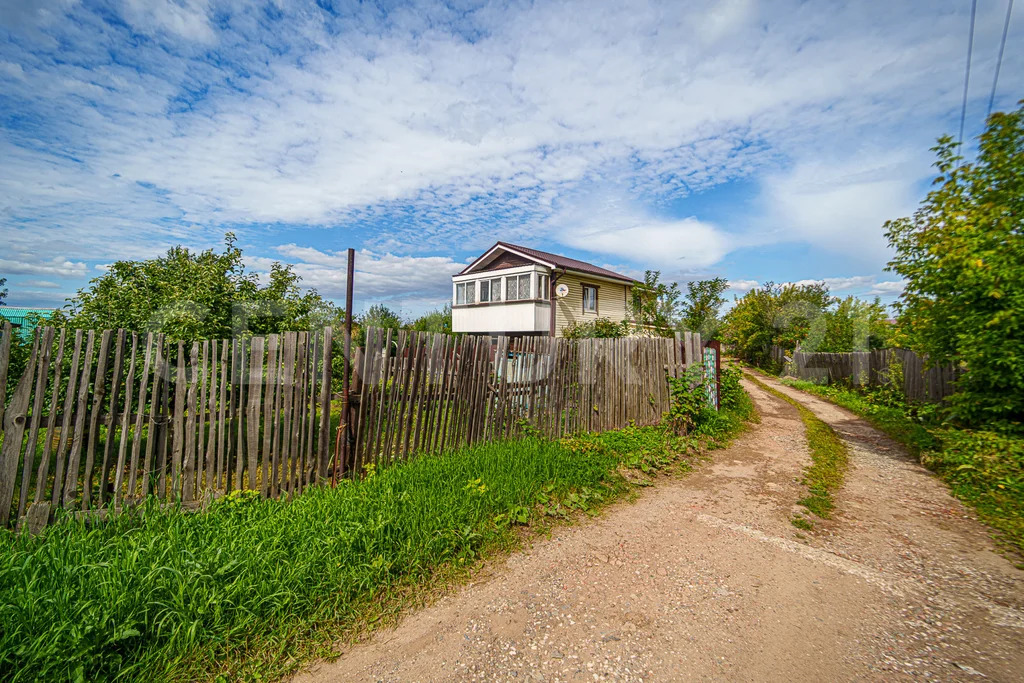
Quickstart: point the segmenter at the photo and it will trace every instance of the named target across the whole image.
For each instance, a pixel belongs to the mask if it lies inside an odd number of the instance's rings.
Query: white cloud
[[[59,288],[63,285],[50,281],[44,280],[26,280],[19,282],[19,286],[24,286],[42,288]]]
[[[902,293],[906,285],[905,281],[900,280],[898,281],[890,281],[876,282],[866,293],[867,295],[890,296],[898,295]]]
[[[451,291],[451,276],[463,269],[465,265],[445,256],[423,257],[399,256],[389,253],[377,253],[367,250],[358,250],[355,259],[355,292],[361,300],[395,299],[433,302],[449,300]],[[316,288],[321,294],[336,299],[344,299],[347,273],[347,252],[327,252],[287,243],[276,248],[286,262],[294,265],[295,272],[302,277],[302,285]],[[251,265],[264,270],[269,269],[270,259],[251,260]]]
[[[759,282],[757,280],[745,279],[740,280],[730,280],[728,283],[728,291],[740,294],[743,294],[759,286]]]
[[[762,185],[762,201],[767,212],[762,222],[770,229],[759,238],[767,242],[786,241],[810,243],[847,256],[861,265],[877,265],[887,260],[888,248],[882,229],[884,221],[911,214],[918,200],[917,186],[927,168],[927,161],[906,151],[876,152],[861,153],[847,160],[819,158],[802,160],[786,171],[768,176]]]
[[[82,262],[75,262],[61,256],[55,256],[48,260],[30,253],[11,254],[15,259],[4,258],[0,260],[0,272],[8,274],[54,275],[62,277],[72,277],[84,275],[86,271],[86,264]]]

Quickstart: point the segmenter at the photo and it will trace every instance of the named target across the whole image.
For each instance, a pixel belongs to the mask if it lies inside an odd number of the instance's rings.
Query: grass
[[[837,385],[822,385],[796,380],[785,380],[786,384],[828,400],[853,412],[903,445],[926,466],[933,470],[948,484],[953,495],[973,507],[981,520],[996,530],[996,542],[1020,556],[1024,554],[1024,438],[990,431],[959,429],[940,421],[933,406],[885,404],[866,393]]]
[[[484,444],[371,471],[361,481],[345,481],[336,488],[313,488],[291,502],[233,493],[199,514],[151,504],[108,520],[63,518],[37,537],[0,531],[0,667],[6,680],[267,680],[286,675],[314,657],[330,656],[337,640],[358,637],[479,569],[480,559],[513,549],[529,535],[580,513],[592,513],[632,489],[630,482],[687,460],[686,454],[725,443],[741,426],[744,408],[724,412],[695,435],[680,438],[662,427],[632,428],[552,442],[534,439]]]
[[[812,462],[805,470],[803,482],[808,488],[809,495],[796,502],[821,519],[830,519],[835,506],[833,495],[842,485],[849,462],[849,455],[847,446],[831,427],[821,420],[811,411],[794,399],[766,384],[750,373],[746,377],[766,391],[797,408],[805,427],[805,431]],[[799,517],[792,520],[793,525],[802,529],[809,530],[814,527],[811,521]]]

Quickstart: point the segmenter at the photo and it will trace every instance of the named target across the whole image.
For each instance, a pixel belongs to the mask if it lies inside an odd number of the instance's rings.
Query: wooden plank
[[[422,397],[422,380],[424,373],[426,342],[424,333],[414,332],[413,359],[412,376],[410,389],[403,447],[403,457],[409,458],[415,448],[415,438],[419,429],[418,420],[418,412]]]
[[[236,371],[231,388],[237,393],[232,403],[234,421],[232,430],[234,435],[234,466],[233,475],[234,487],[237,491],[243,489],[244,473],[247,464],[246,457],[245,413],[247,390],[246,384],[248,376],[247,371],[248,366],[247,345],[247,340],[243,338],[238,340],[235,350],[238,357],[237,364],[232,364]]]
[[[8,527],[25,428],[28,420],[28,411],[40,342],[40,333],[36,330],[30,358],[9,402],[4,415],[4,440],[0,447],[0,527]]]
[[[317,408],[318,388],[317,381],[319,377],[318,366],[321,353],[319,335],[315,332],[311,332],[312,348],[308,361],[309,367],[309,390],[307,398],[307,428],[305,442],[305,456],[306,466],[304,472],[306,486],[314,484],[319,470],[318,460],[315,445],[315,438],[317,431]]]
[[[159,414],[158,419],[158,440],[156,450],[157,497],[165,501],[169,495],[168,488],[168,469],[171,458],[173,416],[171,398],[172,388],[171,355],[171,342],[165,342],[162,350],[163,360],[161,371],[162,376]]]
[[[262,475],[261,492],[262,496],[269,496],[271,489],[271,478],[274,474],[274,445],[273,441],[274,425],[277,419],[276,405],[279,338],[278,334],[270,334],[267,340],[267,348],[266,371],[262,393],[264,397],[263,404],[262,464],[261,475]]]
[[[81,452],[85,429],[87,400],[89,392],[95,337],[95,332],[90,330],[87,335],[86,348],[82,364],[82,369],[78,383],[78,394],[76,404],[76,416],[67,470],[65,476],[63,494],[61,502],[62,507],[68,508],[74,501],[79,482]]]
[[[405,375],[404,369],[406,358],[408,333],[401,329],[398,333],[397,344],[398,348],[393,363],[392,373],[388,388],[386,408],[387,419],[384,428],[384,436],[383,449],[381,455],[382,462],[386,464],[392,461],[394,452],[393,447],[398,437],[396,430],[400,415],[402,383]]]
[[[333,379],[332,371],[333,353],[333,327],[326,327],[323,331],[323,352],[320,401],[320,424],[317,450],[321,477],[326,477],[328,473],[328,464],[330,456],[330,422],[331,386]]]
[[[247,437],[248,447],[248,488],[256,491],[260,451],[260,425],[263,377],[265,337],[253,337],[250,346],[249,374],[248,379]]]
[[[134,392],[138,346],[138,335],[133,332],[131,353],[128,373],[125,383],[125,400],[121,417],[121,435],[115,468],[112,500],[115,508],[120,507],[123,497],[122,492],[126,463],[128,459],[128,449],[132,410],[132,400]],[[141,423],[144,412],[144,405],[141,401],[138,406],[138,419]],[[133,471],[137,462],[132,464]]]
[[[229,454],[228,450],[229,436],[228,426],[229,412],[229,398],[228,389],[230,380],[229,371],[229,340],[220,340],[220,381],[217,424],[217,460],[215,480],[215,489],[225,491],[230,487],[227,472]]]
[[[186,370],[187,391],[186,396],[186,411],[184,443],[184,452],[182,466],[182,485],[181,496],[183,501],[187,503],[195,500],[195,478],[197,442],[197,406],[199,363],[199,342],[192,342],[188,366]]]
[[[303,469],[303,428],[305,421],[305,395],[307,388],[308,369],[306,363],[308,348],[308,332],[298,332],[296,350],[296,390],[293,397],[293,424],[291,429],[292,439],[291,450],[292,454],[290,474],[293,495],[301,494],[302,490],[301,474]]]
[[[354,459],[356,470],[360,472],[364,471],[368,462],[366,449],[368,432],[371,426],[367,424],[368,414],[368,406],[373,385],[371,374],[374,361],[376,341],[380,334],[379,330],[375,328],[368,328],[365,332],[362,353],[359,357],[359,374],[358,403],[353,428],[355,436],[354,453]]]
[[[0,324],[0,362],[0,388],[4,390],[4,395],[0,397],[0,434],[2,434],[4,429],[4,418],[5,412],[7,379],[9,370],[10,353],[13,334],[13,327],[9,321],[3,320]]]
[[[201,351],[200,372],[200,385],[197,406],[196,467],[196,484],[197,496],[204,496],[211,490],[206,484],[208,466],[207,445],[208,441],[207,432],[207,421],[212,422],[213,410],[207,412],[208,400],[208,374],[210,362],[210,350],[211,344],[209,340],[202,340],[200,347]]]
[[[171,490],[170,494],[172,501],[181,497],[181,488],[182,466],[185,448],[185,420],[187,385],[187,377],[185,367],[185,356],[184,343],[179,341],[177,345],[174,399],[172,423],[171,472]]]
[[[147,430],[146,448],[142,472],[141,493],[142,497],[149,495],[154,462],[154,456],[159,438],[156,420],[159,413],[159,408],[162,384],[164,336],[160,332],[154,339],[151,332],[147,339],[147,345],[152,344],[152,353],[154,358],[153,367],[152,393],[150,399],[150,406]],[[149,374],[149,348],[147,348],[147,370],[143,377],[143,381],[139,396],[140,416],[136,424],[136,442],[141,436],[141,418],[142,408],[145,404],[147,378]],[[135,471],[133,467],[129,483],[129,490],[134,495],[135,489]],[[137,445],[133,444],[133,460],[138,459],[135,450]]]
[[[281,416],[282,424],[280,432],[282,491],[290,496],[292,488],[292,481],[287,477],[291,455],[291,439],[295,365],[296,345],[296,333],[287,331],[283,336],[283,355],[281,377],[281,388],[282,392],[281,401]]]
[[[89,418],[88,430],[86,434],[86,455],[85,470],[82,489],[82,509],[89,509],[92,501],[92,487],[95,452],[99,437],[99,422],[106,390],[106,383],[105,378],[112,330],[102,330],[96,370],[93,383],[91,412]]]
[[[439,410],[440,418],[434,447],[436,451],[444,451],[447,447],[447,439],[453,404],[451,397],[454,380],[454,375],[458,351],[459,338],[448,337],[448,348],[446,349],[443,384],[441,389]]]
[[[36,480],[36,490],[33,503],[41,503],[46,493],[55,426],[61,393],[60,391],[63,377],[63,361],[66,337],[66,330],[61,328],[56,358],[54,362],[54,378],[51,390],[51,403],[47,423],[43,454]],[[6,383],[0,383],[0,390],[6,391]],[[0,416],[0,423],[2,423],[2,416]]]
[[[38,355],[38,366],[35,373],[36,377],[31,413],[29,418],[28,437],[23,458],[21,486],[19,492],[19,500],[16,518],[22,517],[26,509],[31,479],[35,466],[35,457],[37,449],[39,432],[42,421],[42,415],[51,359],[53,339],[55,331],[53,327],[47,327],[42,332],[42,338],[40,351]],[[6,392],[6,386],[0,386],[0,391]],[[5,397],[0,396],[0,402]]]
[[[126,333],[124,329],[118,329],[115,345],[113,370],[108,411],[105,422],[106,434],[102,464],[100,468],[98,502],[101,507],[107,502],[110,470],[113,464],[113,453],[123,370],[123,354],[125,345]],[[128,403],[130,401],[131,387],[129,385],[125,391]],[[122,429],[120,441],[124,442],[127,435],[126,431]]]

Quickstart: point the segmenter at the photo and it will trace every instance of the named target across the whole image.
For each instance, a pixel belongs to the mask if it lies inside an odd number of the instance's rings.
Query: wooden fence
[[[856,385],[878,386],[887,382],[889,369],[893,363],[900,363],[903,375],[903,393],[909,400],[923,402],[939,402],[955,391],[955,382],[962,370],[954,366],[941,366],[926,368],[924,359],[911,351],[903,349],[885,349],[866,352],[834,353],[798,352],[788,355],[778,346],[772,348],[772,358],[784,364],[784,373],[809,381],[824,382],[846,382]]]
[[[10,398],[0,405],[0,528],[30,512],[30,527],[45,524],[53,508],[76,509],[130,505],[151,495],[188,504],[230,489],[254,489],[266,495],[297,494],[328,472],[332,331],[287,333],[262,337],[202,341],[187,345],[167,342],[162,334],[133,335],[122,330],[82,331],[37,328],[27,365]],[[12,329],[5,323],[0,342],[0,386],[6,386]]]
[[[193,506],[231,490],[255,490],[266,496],[295,495],[328,476],[335,456],[341,473],[362,473],[367,464],[381,464],[488,440],[498,440],[533,433],[547,437],[657,423],[670,406],[666,376],[678,376],[703,358],[700,337],[567,340],[546,337],[496,338],[367,329],[365,349],[356,349],[351,365],[352,389],[339,452],[333,451],[330,412],[333,342],[332,329],[187,344],[167,342],[162,334],[137,335],[120,330],[83,331],[37,328],[26,365],[11,396],[0,404],[0,527],[17,522],[36,530],[48,522],[54,510],[112,509],[136,504],[149,496]],[[12,330],[8,324],[0,332],[0,386],[6,386]]]
[[[532,432],[550,438],[585,431],[602,431],[624,427],[631,423],[644,426],[657,423],[670,404],[666,375],[677,376],[702,357],[699,335],[676,340],[659,338],[590,339],[575,341],[551,337],[497,338],[470,336],[454,337],[438,334],[367,329],[365,349],[355,355],[350,447],[345,460],[353,470],[406,458],[415,453],[429,453],[486,440],[498,440]]]

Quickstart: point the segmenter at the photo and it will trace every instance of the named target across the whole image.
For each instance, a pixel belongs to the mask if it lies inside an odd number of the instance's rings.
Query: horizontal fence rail
[[[534,434],[553,439],[566,435],[657,423],[669,408],[668,377],[680,377],[692,364],[703,366],[704,351],[699,335],[681,334],[676,338],[568,339],[461,336],[366,328],[364,348],[356,349],[350,364],[351,391],[336,443],[331,430],[332,371],[335,348],[332,329],[188,343],[170,342],[162,334],[37,328],[17,384],[0,406],[0,527],[26,523],[29,529],[42,528],[57,509],[75,511],[132,507],[148,497],[194,506],[232,490],[251,490],[268,497],[294,496],[336,472],[360,475],[367,468],[480,442]],[[5,386],[11,358],[11,326],[0,328],[0,386]]]
[[[907,399],[920,402],[939,402],[955,392],[955,382],[962,372],[960,368],[950,365],[926,368],[925,359],[910,350],[902,349],[884,349],[865,352],[831,353],[797,351],[789,355],[776,345],[772,350],[772,358],[784,366],[784,373],[804,380],[829,383],[844,382],[860,386],[880,386],[888,382],[890,368],[897,362],[903,370],[902,390]]]
[[[2,410],[2,444],[0,448],[0,528],[24,516],[30,507],[34,525],[45,524],[53,509],[81,510],[134,504],[148,496],[187,504],[236,489],[256,490],[265,495],[296,494],[326,474],[329,454],[331,361],[332,332],[291,332],[263,337],[169,343],[162,334],[134,334],[119,330],[90,331],[38,328],[35,333],[25,370]],[[10,358],[11,326],[4,325],[0,347],[0,378],[5,380]]]

